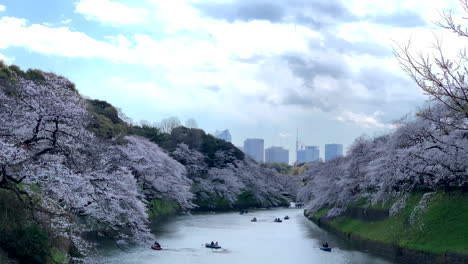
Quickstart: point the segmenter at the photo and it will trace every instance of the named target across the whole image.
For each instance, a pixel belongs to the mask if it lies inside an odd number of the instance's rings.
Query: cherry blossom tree
[[[352,144],[347,156],[334,162],[318,163],[311,163],[304,173],[307,184],[300,192],[299,197],[305,201],[310,201],[308,209],[314,211],[324,207],[328,207],[338,209],[329,212],[329,216],[335,213],[341,213],[354,200],[361,197],[369,198],[370,203],[385,203],[398,197],[391,213],[397,212],[403,205],[407,194],[417,189],[434,190],[441,188],[459,187],[468,185],[468,164],[466,160],[468,153],[468,133],[463,129],[459,129],[453,126],[445,126],[421,116],[403,118],[394,133],[370,139],[360,137]],[[452,111],[436,102],[422,111],[433,111],[432,116],[446,116],[443,111]]]
[[[112,151],[107,152],[109,144],[104,144],[85,128],[89,119],[85,101],[80,96],[69,81],[62,77],[51,74],[44,74],[44,80],[32,81],[17,76],[15,81],[1,81],[0,86],[0,157],[0,187],[14,192],[30,209],[33,217],[38,223],[53,222],[55,235],[72,239],[79,250],[85,250],[86,244],[79,234],[86,231],[111,231],[113,237],[138,242],[151,237],[146,226],[147,220],[145,209],[145,199],[139,192],[138,186],[135,178],[127,167],[111,162],[113,158],[109,156]],[[39,202],[32,198],[39,196]],[[84,220],[77,221],[78,217]]]
[[[284,192],[296,192],[299,185],[299,181],[283,181],[287,176],[280,175],[276,172],[270,169],[265,168],[248,158],[240,160],[236,157],[234,152],[229,150],[218,151],[214,154],[213,167],[209,167],[206,161],[206,157],[198,151],[191,149],[186,144],[179,144],[176,150],[170,154],[177,160],[185,166],[188,172],[188,177],[193,180],[192,192],[202,199],[208,199],[214,195],[223,198],[232,206],[236,203],[240,194],[244,192],[248,192],[252,194],[256,202],[261,206],[275,206],[288,198],[282,195]]]
[[[191,202],[193,195],[190,191],[192,181],[186,177],[186,169],[183,165],[176,161],[167,154],[159,147],[145,138],[133,136],[123,138],[128,142],[123,146],[119,147],[122,155],[121,164],[125,164],[131,169],[143,192],[148,199],[166,199],[176,201],[183,211],[194,207]]]

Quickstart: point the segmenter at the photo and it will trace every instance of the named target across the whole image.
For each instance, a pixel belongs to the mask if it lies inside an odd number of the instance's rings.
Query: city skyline
[[[301,151],[301,150],[305,151],[308,149],[310,149],[308,153],[303,155],[309,155],[303,158],[308,162],[318,160],[320,159],[324,161],[326,160],[325,153],[325,149],[326,145],[337,144],[342,146],[342,155],[346,155],[346,149],[344,144],[340,143],[332,142],[334,141],[321,144],[310,145],[301,141],[301,143],[298,150]],[[245,140],[250,139],[259,139],[263,140],[264,148],[263,153],[264,151],[264,161],[265,163],[266,156],[265,152],[267,148],[274,147],[280,147],[285,149],[289,151],[289,163],[293,164],[297,162],[301,163],[302,161],[298,157],[298,153],[291,148],[285,146],[291,144],[278,145],[280,144],[267,144],[265,139],[248,137],[242,140],[242,145],[236,144],[232,141],[230,142],[242,151],[245,152],[244,148]],[[216,137],[222,139],[222,137],[216,136],[216,132],[222,132],[226,131],[229,132],[229,128],[222,131],[216,130],[217,131],[211,134]],[[232,138],[236,136],[234,135],[229,134]],[[318,158],[315,157],[318,156]]]
[[[246,138],[244,141],[242,146],[234,145],[246,154],[258,162],[262,162],[269,163],[269,160],[267,158],[267,150],[282,150],[287,151],[287,156],[288,164],[292,164],[316,161],[320,160],[325,161],[331,160],[335,157],[340,156],[346,155],[346,152],[342,144],[336,143],[328,143],[323,145],[323,150],[321,151],[321,147],[316,145],[315,146],[309,145],[305,146],[303,145],[295,152],[289,149],[282,146],[278,146],[272,145],[268,147],[264,147],[266,146],[264,139],[258,138]],[[327,160],[327,147],[333,148],[334,154],[328,154],[334,157]],[[246,141],[248,146],[246,149]],[[259,154],[263,152],[263,156]],[[294,156],[290,155],[294,152]],[[338,149],[334,150],[336,146]],[[299,157],[302,153],[303,156]],[[227,128],[226,131],[230,131]]]

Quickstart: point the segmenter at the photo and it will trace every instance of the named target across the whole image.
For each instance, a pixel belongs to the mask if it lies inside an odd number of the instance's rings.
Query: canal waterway
[[[154,231],[157,235],[158,240],[164,249],[160,251],[151,250],[149,246],[125,251],[108,251],[96,260],[100,263],[139,264],[172,264],[195,263],[237,264],[241,263],[264,264],[305,264],[318,263],[323,264],[330,263],[389,264],[394,263],[371,254],[355,250],[348,244],[328,232],[323,230],[303,216],[303,209],[268,209],[251,211],[247,214],[242,215],[237,212],[209,214],[198,214],[173,217],[155,227]],[[205,248],[204,243],[213,241],[217,242],[223,247],[220,249],[213,249]],[[328,242],[329,246],[333,248],[331,252],[326,252],[319,249],[323,241]],[[274,218],[283,218],[287,215],[291,218],[280,223],[274,223]],[[254,217],[258,218],[257,222],[249,221]]]

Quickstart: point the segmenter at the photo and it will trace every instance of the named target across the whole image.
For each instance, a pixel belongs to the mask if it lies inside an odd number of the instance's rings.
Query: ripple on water
[[[155,251],[144,248],[139,248],[127,253],[117,252],[94,260],[101,264],[133,264],[137,263],[146,264],[181,264],[186,263],[247,264],[251,263],[258,264],[283,264],[287,263],[302,264],[318,263],[323,264],[333,263],[366,264],[391,264],[389,262],[366,253],[354,250],[331,235],[318,227],[303,216],[303,211],[299,209],[275,209],[271,210],[259,210],[251,211],[246,215],[241,215],[237,213],[223,213],[179,216],[159,227],[160,233],[157,229],[158,239],[165,250]],[[213,249],[205,248],[204,243],[218,241],[223,249]],[[319,249],[322,241],[327,241],[333,248],[332,252],[325,252]],[[272,222],[276,218],[282,218],[288,214],[291,220],[285,220],[281,223]],[[258,222],[249,222],[252,217],[257,217]]]

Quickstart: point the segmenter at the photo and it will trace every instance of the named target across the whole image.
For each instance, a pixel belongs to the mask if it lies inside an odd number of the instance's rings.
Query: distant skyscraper
[[[264,162],[264,140],[262,139],[246,139],[244,142],[243,150],[245,154],[246,154],[256,161],[259,162]]]
[[[298,164],[307,162],[306,161],[306,150],[302,149],[298,149],[300,150],[297,150],[296,155],[296,163]]]
[[[320,153],[319,148],[318,146],[307,146],[303,149],[301,149],[297,151],[297,164],[308,162],[316,161],[319,160]]]
[[[232,138],[230,133],[228,129],[221,131],[216,131],[214,134],[215,137],[221,139],[225,140],[227,142],[231,142]]]
[[[279,147],[272,146],[272,147],[267,148],[265,151],[265,162],[268,163],[284,163],[288,164],[289,162],[289,150]]]
[[[333,159],[339,156],[343,156],[343,145],[341,144],[325,144],[325,161],[328,161]]]
[[[311,162],[320,160],[319,159],[320,154],[319,147],[317,146],[306,146],[305,149],[305,158],[306,162]]]

